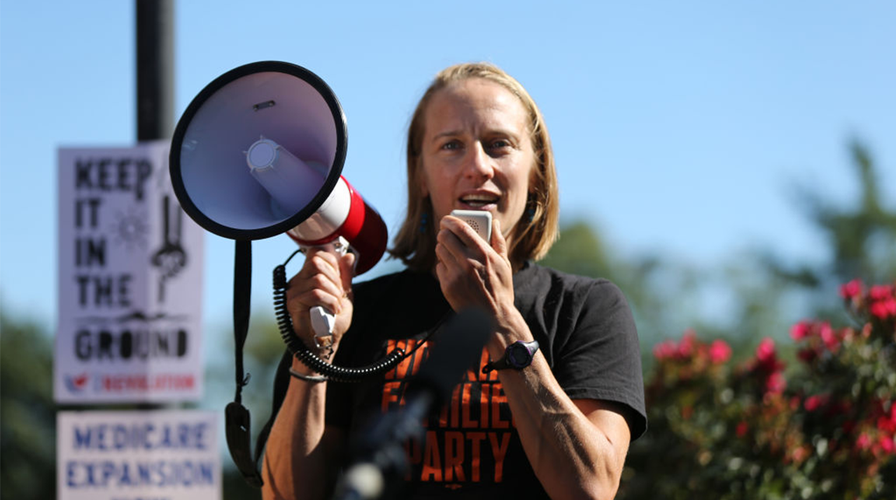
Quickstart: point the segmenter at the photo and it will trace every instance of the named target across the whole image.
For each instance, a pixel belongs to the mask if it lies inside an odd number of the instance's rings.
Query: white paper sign
[[[152,142],[129,148],[60,148],[59,153],[59,271],[58,322],[55,358],[54,394],[57,402],[75,404],[105,402],[185,401],[198,399],[202,393],[201,321],[202,306],[203,231],[181,209],[171,187],[168,169],[168,142]]]
[[[215,412],[197,411],[102,411],[98,412],[60,412],[57,416],[57,499],[62,500],[136,500],[140,499],[191,500],[217,500],[221,498],[221,467],[218,443],[218,416]]]

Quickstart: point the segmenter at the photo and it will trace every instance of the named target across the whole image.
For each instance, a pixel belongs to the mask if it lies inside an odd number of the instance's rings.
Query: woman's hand
[[[289,282],[287,293],[287,307],[291,317],[295,333],[309,348],[314,350],[316,343],[314,339],[315,333],[311,327],[310,308],[320,305],[335,315],[335,324],[332,341],[335,349],[344,333],[348,330],[352,318],[353,308],[351,284],[355,255],[349,252],[340,257],[332,252],[312,247],[306,254],[303,267]]]
[[[436,253],[438,260],[436,271],[444,296],[455,311],[468,307],[479,307],[495,317],[501,330],[501,321],[515,311],[512,275],[513,270],[507,254],[507,244],[502,234],[500,223],[496,218],[493,223],[491,244],[479,237],[477,233],[459,218],[450,215],[443,218],[440,223],[440,230],[437,236]]]

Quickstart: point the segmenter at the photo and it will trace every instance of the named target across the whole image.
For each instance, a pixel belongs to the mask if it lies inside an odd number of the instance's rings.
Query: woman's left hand
[[[617,491],[630,438],[628,424],[614,406],[595,400],[571,400],[557,381],[543,354],[539,351],[525,370],[500,370],[498,374],[526,454],[540,482],[553,498],[612,498]],[[441,219],[436,248],[437,263],[436,272],[444,295],[455,312],[467,307],[483,308],[496,319],[496,331],[486,346],[491,360],[503,357],[507,345],[516,340],[533,340],[532,333],[514,304],[513,269],[508,257],[507,245],[498,222],[494,220],[491,245],[487,244],[463,221],[450,215]]]
[[[477,307],[494,316],[499,323],[499,332],[501,328],[500,321],[514,311],[513,269],[508,257],[507,243],[504,237],[498,219],[493,222],[491,243],[484,241],[472,228],[459,218],[450,215],[443,218],[440,223],[440,230],[437,235],[436,254],[438,260],[436,271],[444,296],[456,312],[468,307]]]

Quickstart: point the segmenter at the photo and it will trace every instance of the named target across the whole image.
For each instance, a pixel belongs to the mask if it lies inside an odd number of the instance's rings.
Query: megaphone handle
[[[335,325],[335,317],[333,313],[323,306],[315,306],[310,309],[311,322],[312,328],[315,333],[314,341],[317,348],[323,348],[328,346],[332,341],[332,336]],[[349,249],[349,243],[341,236],[335,240],[320,247],[333,252],[339,256],[344,256]]]

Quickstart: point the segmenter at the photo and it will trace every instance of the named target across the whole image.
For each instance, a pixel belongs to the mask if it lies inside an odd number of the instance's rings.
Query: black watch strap
[[[529,342],[517,341],[509,345],[506,349],[504,355],[501,359],[495,361],[491,361],[483,367],[482,372],[487,374],[493,370],[511,369],[521,370],[529,366],[535,354],[539,348],[539,343],[534,340]]]

